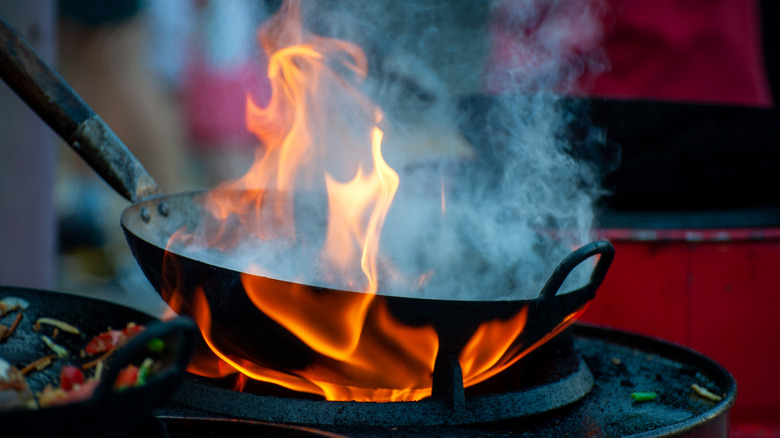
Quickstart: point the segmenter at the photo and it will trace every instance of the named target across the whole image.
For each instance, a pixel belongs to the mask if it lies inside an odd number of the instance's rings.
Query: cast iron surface
[[[89,360],[79,358],[79,353],[92,337],[110,328],[123,328],[130,322],[146,325],[147,329],[111,357],[103,377],[104,384],[97,388],[92,399],[83,402],[31,411],[12,411],[0,412],[0,423],[4,432],[14,432],[30,436],[64,436],[70,433],[80,436],[124,436],[149,418],[151,409],[169,395],[180,382],[190,354],[195,327],[191,321],[179,318],[168,323],[162,323],[151,316],[133,309],[107,302],[69,294],[13,287],[0,287],[0,297],[20,297],[29,303],[29,308],[22,311],[23,317],[14,334],[0,346],[0,356],[19,368],[41,357],[53,353],[40,338],[41,333],[51,336],[51,328],[46,326],[40,333],[33,331],[33,324],[38,318],[47,317],[58,319],[74,325],[81,331],[80,335],[61,332],[54,340],[71,352],[68,358],[55,360],[49,368],[29,374],[27,379],[33,393],[41,391],[48,384],[59,387],[59,376],[62,366],[67,363],[78,365]],[[119,370],[129,363],[139,363],[149,354],[144,345],[153,337],[168,339],[172,335],[171,342],[178,342],[173,366],[144,386],[120,394],[109,389]],[[17,311],[4,316],[0,323],[9,325]]]
[[[483,437],[504,436],[532,437],[547,436],[588,437],[724,437],[728,436],[728,411],[736,399],[736,383],[728,371],[710,359],[690,349],[660,340],[613,330],[579,324],[575,324],[572,329],[574,333],[574,346],[593,374],[595,380],[593,390],[576,403],[544,414],[493,423],[468,426],[329,426],[318,428],[350,437],[431,436]],[[156,414],[174,417],[183,416],[198,416],[198,411],[182,409],[176,395],[173,401],[159,410]],[[713,402],[696,395],[690,388],[694,382],[724,397],[722,401]],[[659,395],[655,401],[634,402],[629,395],[637,391],[654,391]],[[231,403],[228,398],[213,402],[225,409]],[[194,436],[182,431],[181,437]],[[213,416],[201,411],[199,416]],[[326,406],[334,402],[318,402]],[[333,412],[328,408],[322,408],[326,412]]]
[[[547,385],[497,394],[466,397],[463,403],[453,406],[452,400],[436,397],[417,402],[332,402],[286,398],[280,403],[280,398],[232,391],[201,382],[187,381],[175,395],[175,403],[185,412],[190,410],[201,411],[214,416],[231,416],[273,422],[335,427],[407,427],[478,424],[537,414],[572,403],[584,396],[592,387],[593,379],[586,365],[581,360],[575,372],[565,378]]]
[[[304,437],[338,438],[346,436],[312,428],[246,420],[237,420],[222,418],[185,417],[159,417],[165,426],[166,433],[164,437],[168,438],[223,437]]]

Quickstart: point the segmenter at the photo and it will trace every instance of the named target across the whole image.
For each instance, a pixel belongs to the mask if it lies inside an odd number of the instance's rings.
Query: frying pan
[[[167,300],[170,286],[174,284],[184,301],[179,313],[190,314],[201,290],[206,297],[211,314],[209,326],[200,325],[202,333],[207,331],[212,343],[232,359],[291,373],[315,364],[338,369],[338,365],[313,350],[256,306],[247,296],[244,284],[247,280],[262,284],[264,289],[285,297],[302,289],[314,295],[340,298],[360,297],[361,293],[320,287],[243,273],[208,263],[182,252],[165,250],[172,230],[192,226],[202,212],[197,200],[201,192],[164,196],[154,181],[112,131],[83,101],[55,71],[4,22],[0,19],[0,76],[122,196],[134,203],[122,213],[121,222],[127,240],[136,260],[156,290]],[[509,319],[523,309],[529,309],[526,329],[515,338],[512,353],[518,357],[538,345],[545,337],[565,324],[568,316],[582,309],[592,298],[605,276],[614,255],[614,249],[609,242],[592,242],[574,251],[561,262],[535,300],[493,301],[457,301],[377,295],[371,306],[385,306],[396,319],[411,327],[433,326],[439,337],[439,354],[457,354],[484,322]],[[594,256],[600,256],[591,274],[589,284],[571,292],[557,294],[565,279],[577,265]],[[363,382],[341,382],[347,385],[360,386]],[[328,309],[320,309],[327,317]]]
[[[56,360],[46,369],[29,373],[27,380],[33,393],[40,392],[48,383],[58,388],[60,371],[65,363],[76,365],[88,362],[91,358],[80,358],[78,352],[85,347],[91,338],[111,328],[122,329],[130,322],[146,325],[146,329],[108,359],[108,366],[102,376],[101,383],[90,399],[80,402],[33,410],[0,411],[0,429],[11,436],[125,436],[143,425],[151,414],[151,409],[165,399],[180,382],[192,351],[196,325],[187,318],[178,318],[165,323],[139,311],[109,302],[69,294],[14,287],[0,287],[0,299],[8,297],[21,298],[29,303],[29,307],[21,311],[23,316],[16,330],[0,347],[0,356],[18,368],[52,353],[40,338],[41,334],[51,335],[45,326],[39,333],[33,330],[33,323],[40,317],[56,318],[80,329],[80,335],[61,332],[54,341],[70,352],[68,358]],[[158,374],[145,385],[122,392],[115,392],[111,387],[121,369],[130,363],[137,364],[151,354],[145,347],[151,338],[162,338],[170,346],[159,360],[172,361],[163,373]],[[11,312],[2,319],[7,326],[16,312]]]

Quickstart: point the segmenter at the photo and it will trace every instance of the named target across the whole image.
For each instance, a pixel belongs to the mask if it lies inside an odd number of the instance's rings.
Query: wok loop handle
[[[62,138],[120,195],[132,202],[160,193],[161,189],[133,154],[107,125],[83,100],[51,65],[0,16],[0,76],[22,99],[32,109]]]
[[[551,300],[557,294],[565,280],[574,269],[577,266],[586,260],[596,255],[601,255],[591,274],[589,283],[585,287],[593,293],[602,283],[611,264],[615,253],[614,247],[609,241],[596,241],[582,246],[565,257],[555,269],[540,292],[539,301],[544,302]]]
[[[146,325],[144,330],[132,338],[127,344],[116,351],[110,361],[110,365],[102,377],[100,383],[94,392],[93,401],[100,404],[100,400],[107,400],[114,391],[113,386],[121,370],[138,358],[149,354],[147,345],[155,338],[163,339],[175,334],[179,334],[173,363],[163,372],[154,376],[154,379],[175,379],[181,377],[185,370],[194,350],[195,335],[197,331],[197,326],[189,317],[178,317],[167,322],[155,321]]]

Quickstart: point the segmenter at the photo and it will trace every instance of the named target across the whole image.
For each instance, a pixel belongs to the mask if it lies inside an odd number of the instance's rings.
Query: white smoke
[[[572,88],[583,69],[598,65],[599,2],[567,0],[504,0],[491,2],[419,0],[413,2],[345,0],[305,2],[305,22],[314,32],[355,42],[365,50],[369,61],[369,78],[359,86],[385,112],[383,152],[389,164],[400,174],[400,187],[387,218],[380,243],[380,294],[446,299],[535,299],[548,276],[567,253],[591,240],[592,204],[599,192],[594,168],[571,157],[566,132],[569,114],[559,94]],[[197,257],[213,264],[270,277],[326,286],[350,288],[350,282],[331,279],[317,268],[318,240],[327,210],[308,207],[307,222],[316,224],[314,231],[299,230],[298,236],[312,236],[307,242],[248,241],[226,256],[203,245]],[[564,288],[582,285],[589,271],[586,266]]]

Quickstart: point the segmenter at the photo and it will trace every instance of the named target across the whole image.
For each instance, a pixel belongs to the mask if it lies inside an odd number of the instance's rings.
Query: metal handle
[[[132,202],[160,193],[160,188],[137,159],[116,135],[55,70],[43,59],[41,55],[8,24],[4,17],[0,16],[0,77],[61,137],[119,194]]]
[[[539,301],[547,301],[553,298],[557,293],[565,280],[575,267],[586,260],[596,255],[601,255],[591,275],[587,288],[594,292],[600,285],[603,281],[614,257],[615,250],[612,244],[607,241],[596,241],[585,245],[576,250],[563,259],[563,260],[556,268],[540,292]]]

